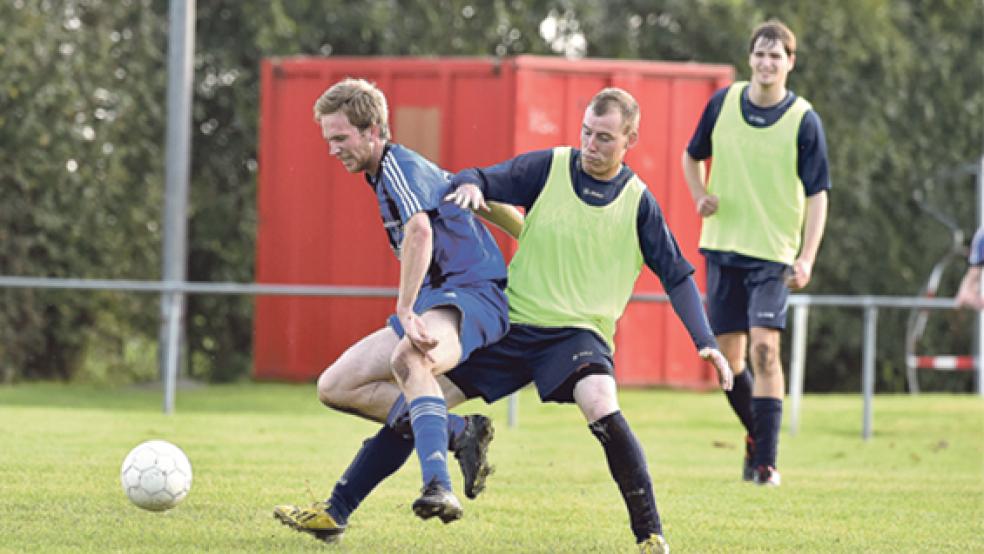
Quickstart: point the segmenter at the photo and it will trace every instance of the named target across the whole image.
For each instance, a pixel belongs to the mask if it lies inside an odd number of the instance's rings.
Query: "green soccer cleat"
[[[420,518],[426,520],[436,516],[445,524],[455,521],[461,518],[463,514],[463,510],[459,501],[452,492],[434,480],[428,486],[424,488],[422,496],[413,502],[412,511]]]
[[[638,544],[640,554],[669,554],[670,550],[668,545],[663,536],[653,533],[647,539],[639,543]]]
[[[459,463],[463,477],[465,495],[470,499],[474,499],[484,490],[486,478],[492,474],[494,468],[488,463],[487,457],[488,447],[494,435],[494,429],[491,420],[485,416],[476,414],[465,416],[466,426],[464,431],[455,439],[451,449]]]
[[[327,502],[316,502],[306,509],[293,505],[279,505],[274,507],[273,516],[283,524],[297,531],[308,533],[325,542],[331,543],[340,540],[347,526],[337,524],[327,510],[328,506]]]

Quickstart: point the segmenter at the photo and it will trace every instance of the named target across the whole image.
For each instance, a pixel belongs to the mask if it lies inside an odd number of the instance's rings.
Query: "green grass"
[[[531,391],[521,393],[519,428],[506,426],[506,402],[491,407],[473,402],[461,408],[491,414],[498,424],[491,456],[498,469],[481,498],[465,502],[465,519],[450,526],[416,520],[408,508],[419,488],[419,470],[415,459],[377,490],[355,514],[342,544],[330,547],[281,526],[270,514],[276,503],[304,503],[326,496],[365,436],[374,431],[374,425],[323,408],[315,401],[313,386],[258,384],[180,389],[174,416],[160,414],[161,391],[143,388],[105,389],[77,386],[34,384],[0,388],[0,552],[450,552],[633,552],[634,547],[622,501],[608,473],[601,450],[573,406],[541,405]],[[860,440],[861,400],[858,396],[806,396],[798,436],[781,436],[780,452],[783,486],[773,490],[740,482],[741,434],[721,394],[634,390],[621,393],[623,409],[646,450],[666,533],[674,552],[984,552],[984,403],[978,396],[877,396],[872,441]],[[186,450],[194,467],[194,485],[186,501],[171,512],[149,513],[130,505],[119,487],[119,467],[129,448],[150,437],[171,440]]]

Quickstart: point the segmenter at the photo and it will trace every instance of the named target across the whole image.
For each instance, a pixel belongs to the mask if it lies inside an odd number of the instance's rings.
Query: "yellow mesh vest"
[[[548,179],[543,190],[526,218],[517,250],[509,266],[509,281],[507,292],[510,303],[510,322],[545,327],[577,327],[593,331],[604,338],[614,352],[614,337],[616,322],[623,312],[631,294],[643,261],[638,238],[636,220],[644,185],[637,177],[631,178],[618,197],[609,205],[597,207],[584,203],[574,192],[570,174],[571,148],[554,148]]]
[[[741,114],[740,97],[747,82],[735,82],[728,91],[712,134],[713,156],[708,192],[719,197],[719,209],[713,216],[703,219],[700,246],[707,249],[734,252],[755,258],[792,264],[799,250],[806,203],[805,192],[797,171],[797,135],[802,118],[811,107],[807,101],[798,97],[782,117],[770,127],[758,128],[747,125]]]

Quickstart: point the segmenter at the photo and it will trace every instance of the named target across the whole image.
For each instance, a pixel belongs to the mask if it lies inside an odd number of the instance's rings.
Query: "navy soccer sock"
[[[447,489],[451,491],[451,482],[447,467],[448,432],[447,421],[447,408],[444,399],[439,397],[419,397],[410,402],[410,419],[417,452],[421,467],[423,482],[425,487],[435,480]]]
[[[630,516],[630,524],[637,541],[641,542],[654,533],[662,535],[662,527],[643,451],[620,410],[589,424],[589,429],[602,445],[608,462],[610,472],[617,484],[622,495]]]
[[[755,418],[755,466],[767,466],[776,467],[778,441],[782,416],[782,399],[762,397],[757,397],[752,399]]]
[[[751,372],[747,369],[734,376],[734,382],[732,390],[724,392],[733,410],[746,430],[747,435],[754,437],[755,422],[753,412],[752,392],[753,384],[753,378]]]
[[[328,501],[329,507],[328,512],[339,525],[345,525],[350,515],[379,483],[399,469],[406,462],[413,450],[413,442],[399,434],[386,425],[375,436],[366,440],[357,454],[335,486]]]
[[[410,423],[409,407],[402,393],[393,404],[387,417],[386,424],[397,432],[412,440],[413,434]],[[448,412],[447,416],[449,444],[454,444],[455,439],[460,436],[466,427],[466,420],[462,417]]]

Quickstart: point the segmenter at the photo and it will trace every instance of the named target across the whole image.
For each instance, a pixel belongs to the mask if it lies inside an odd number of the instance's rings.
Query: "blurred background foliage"
[[[260,59],[270,56],[397,55],[498,56],[529,54],[728,63],[747,78],[747,38],[752,26],[769,17],[780,17],[796,31],[801,46],[789,87],[810,100],[825,122],[834,182],[829,223],[809,293],[913,295],[921,288],[934,262],[953,247],[953,234],[920,206],[931,205],[969,235],[975,226],[974,168],[984,149],[984,4],[979,0],[819,0],[793,3],[776,0],[361,0],[283,0],[257,1],[210,0],[197,3],[188,279],[195,281],[253,282]],[[160,277],[168,2],[164,0],[10,0],[0,7],[0,275],[156,279]],[[121,382],[155,378],[159,300],[153,295],[0,289],[0,382],[45,378]],[[247,378],[250,370],[252,300],[246,296],[191,295],[188,307],[188,371],[191,377],[219,382]],[[806,388],[811,391],[858,391],[862,314],[857,310],[819,308],[811,312]],[[906,311],[884,309],[880,315],[878,391],[905,391],[903,349]],[[934,312],[927,336],[927,353],[969,353],[973,318],[969,312]],[[922,385],[932,390],[972,390],[971,375],[928,375]],[[963,263],[948,270],[940,294],[953,294]]]

